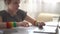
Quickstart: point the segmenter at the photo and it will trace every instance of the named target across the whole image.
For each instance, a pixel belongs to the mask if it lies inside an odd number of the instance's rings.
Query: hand
[[[43,26],[45,26],[45,23],[43,22],[38,22],[38,27],[41,29],[43,29]]]
[[[38,25],[43,26],[45,26],[45,23],[43,22],[38,22]]]
[[[29,27],[29,23],[26,21],[22,21],[24,22],[20,22],[19,25],[19,26],[28,27]]]

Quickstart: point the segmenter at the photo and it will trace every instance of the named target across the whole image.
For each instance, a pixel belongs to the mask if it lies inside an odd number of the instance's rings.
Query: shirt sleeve
[[[21,15],[22,19],[23,21],[27,15],[27,12],[23,11],[24,10],[19,10],[19,14]]]
[[[5,14],[5,10],[1,10],[3,11],[0,11],[0,16],[3,16]]]
[[[0,16],[2,16],[2,11],[0,11]]]

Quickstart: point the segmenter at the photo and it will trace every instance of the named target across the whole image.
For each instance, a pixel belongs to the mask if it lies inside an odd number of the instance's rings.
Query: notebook
[[[56,29],[57,27],[45,26],[44,25],[43,29],[36,28],[32,31],[35,33],[56,33]]]

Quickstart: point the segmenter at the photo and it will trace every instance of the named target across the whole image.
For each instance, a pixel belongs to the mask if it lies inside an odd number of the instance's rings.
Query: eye
[[[14,2],[13,4],[20,4],[18,2]]]

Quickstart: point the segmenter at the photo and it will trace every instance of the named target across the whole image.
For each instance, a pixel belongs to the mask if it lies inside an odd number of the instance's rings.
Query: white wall
[[[54,1],[50,0],[51,1],[47,0],[49,1],[44,1],[42,5],[43,7],[42,12],[51,13],[59,14],[60,12],[60,2],[53,0]]]
[[[3,0],[0,0],[0,10],[1,10],[5,9],[5,5]]]
[[[44,0],[43,0],[43,3],[42,0],[26,0],[26,1],[25,0],[21,0],[20,6],[19,9],[21,9],[25,11],[28,13],[28,15],[30,15],[31,17],[33,17],[33,18],[37,18],[38,15],[43,12],[43,13],[56,13],[56,14],[60,14],[60,2],[57,1],[57,0],[55,1],[55,0],[52,1],[52,0],[50,2],[47,1],[47,2],[46,1],[44,2]],[[0,10],[2,10],[6,8],[5,6],[3,0],[0,0]],[[56,2],[57,1],[57,2]]]
[[[22,3],[21,7],[20,5],[21,9],[22,9],[28,12],[29,15],[35,18],[38,18],[36,17],[40,14],[38,13],[49,13],[60,14],[60,0],[45,0],[47,1],[43,0],[30,0],[26,3]]]
[[[37,4],[36,0],[27,0],[27,2],[25,3],[22,1],[21,0],[20,7],[18,8],[25,10],[28,14],[29,15],[34,18],[35,18],[37,14],[36,15],[37,11]]]

